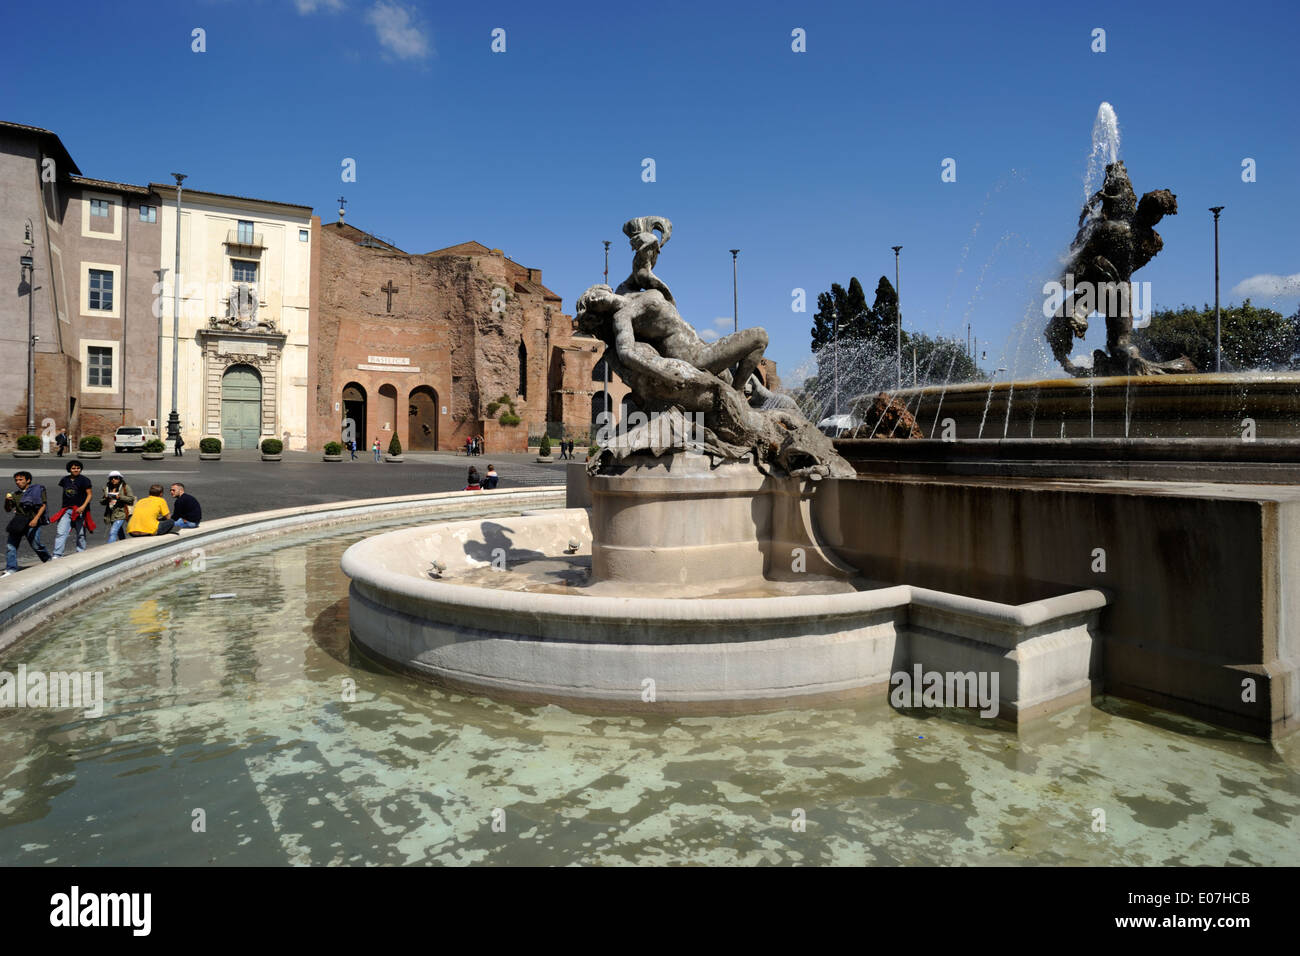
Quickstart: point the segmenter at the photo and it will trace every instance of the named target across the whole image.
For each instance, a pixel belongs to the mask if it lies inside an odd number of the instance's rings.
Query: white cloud
[[[333,12],[340,12],[344,7],[343,0],[294,0],[295,5],[299,13],[303,15],[310,15],[318,10],[323,9]]]
[[[380,0],[366,14],[367,21],[374,27],[380,44],[396,58],[406,60],[427,58],[431,52],[428,31],[419,24],[411,9],[399,3]]]
[[[719,338],[719,333],[710,329],[703,329],[698,332],[700,338],[706,342],[713,342]]]
[[[1289,275],[1261,274],[1250,277],[1237,284],[1231,291],[1235,296],[1265,299],[1273,299],[1300,296],[1300,273]]]

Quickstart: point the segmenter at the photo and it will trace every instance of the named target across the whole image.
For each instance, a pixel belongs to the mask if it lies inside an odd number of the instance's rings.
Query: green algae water
[[[736,717],[585,716],[556,707],[520,707],[454,694],[370,667],[349,650],[346,581],[338,562],[347,545],[396,523],[359,530],[304,533],[208,556],[202,568],[184,563],[91,599],[0,656],[0,670],[103,672],[103,714],[95,719],[73,709],[0,709],[0,860],[7,864],[354,865],[407,864],[901,864],[1294,865],[1300,863],[1300,763],[1268,744],[1116,700],[1071,709],[1022,732],[957,715],[898,713],[883,703]]]

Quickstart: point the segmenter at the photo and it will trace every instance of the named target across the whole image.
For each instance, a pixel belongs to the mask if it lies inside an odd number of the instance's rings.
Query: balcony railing
[[[245,249],[260,250],[267,248],[264,242],[264,236],[260,233],[242,233],[238,230],[230,230],[225,241],[228,246],[237,246]]]

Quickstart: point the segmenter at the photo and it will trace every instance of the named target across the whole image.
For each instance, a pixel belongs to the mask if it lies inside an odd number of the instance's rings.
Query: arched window
[[[527,350],[522,340],[519,345],[518,352],[519,380],[517,393],[520,397],[526,399],[527,395]]]

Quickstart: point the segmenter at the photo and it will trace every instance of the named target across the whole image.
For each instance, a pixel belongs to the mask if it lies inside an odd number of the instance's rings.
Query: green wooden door
[[[226,370],[222,380],[222,432],[225,447],[229,449],[254,449],[258,447],[261,422],[261,379],[256,370],[249,365],[236,365]]]

